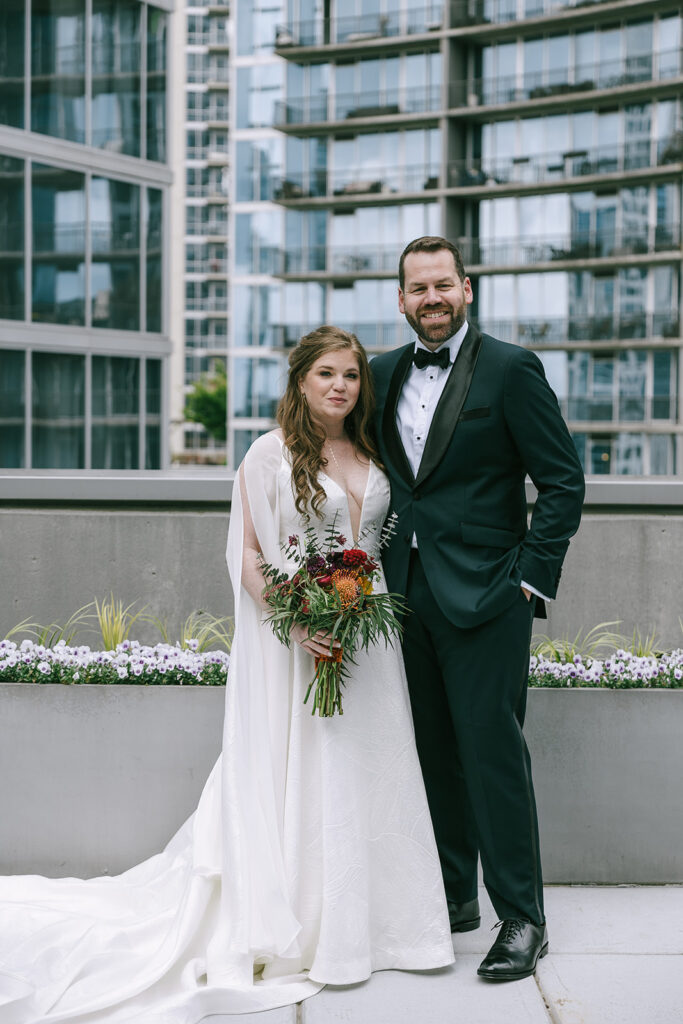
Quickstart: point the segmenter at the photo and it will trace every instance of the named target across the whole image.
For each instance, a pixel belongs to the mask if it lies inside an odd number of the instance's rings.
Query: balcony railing
[[[373,118],[440,111],[441,105],[441,86],[422,86],[422,87],[381,89],[338,94],[333,98],[325,92],[279,101],[275,104],[273,123],[277,126],[297,125],[332,122],[367,117]]]
[[[560,10],[586,7],[606,1],[604,0],[452,0],[452,23],[454,27],[469,25],[490,23],[495,24],[505,23],[553,14]]]
[[[625,172],[683,162],[683,132],[663,140],[633,139],[620,146],[616,145],[574,150],[561,153],[556,152],[500,159],[468,160],[455,160],[449,166],[449,184],[453,187],[487,186],[535,183],[579,177]]]
[[[439,30],[444,23],[444,3],[438,2],[420,8],[382,13],[376,12],[353,16],[295,22],[276,26],[275,49],[284,49],[291,47],[310,47],[332,44],[354,43],[366,40],[391,38],[426,33]]]
[[[285,200],[327,196],[345,196],[405,192],[417,192],[439,188],[438,168],[434,166],[406,166],[394,165],[389,167],[362,167],[340,170],[330,174],[324,169],[302,175],[289,175],[273,182],[273,198]]]
[[[476,321],[482,330],[497,337],[523,345],[553,345],[576,341],[604,341],[658,338],[680,338],[680,322],[677,310],[656,313],[646,312],[617,315],[556,317],[524,319],[490,319],[481,315]]]
[[[457,242],[466,264],[491,265],[533,265],[544,262],[591,259],[596,258],[615,258],[679,248],[681,243],[681,233],[680,224],[668,224],[653,226],[643,225],[638,229],[625,229],[620,232],[597,234],[572,233],[553,237],[527,238],[521,237],[498,240],[463,238]]]
[[[370,349],[390,348],[407,343],[414,335],[408,325],[403,321],[399,320],[388,322],[365,323],[353,321],[345,321],[339,318],[334,322],[344,330],[356,334],[363,345]],[[277,348],[293,348],[303,336],[319,325],[315,323],[309,324],[286,324],[268,325],[269,344]]]
[[[227,257],[214,257],[205,259],[191,260],[186,260],[185,269],[186,273],[191,273],[207,275],[218,274],[223,275],[227,273]]]
[[[499,105],[552,96],[560,96],[568,92],[607,89],[644,82],[666,80],[680,75],[681,59],[680,50],[676,49],[653,54],[643,54],[616,61],[606,61],[568,67],[551,68],[546,71],[526,72],[520,77],[516,75],[493,78],[474,79],[471,83],[461,81],[452,84],[450,102],[451,108],[463,105]]]
[[[199,312],[227,312],[228,308],[228,301],[227,296],[186,296],[184,309],[188,311]]]
[[[290,249],[280,252],[280,265],[284,274],[306,273],[318,271],[332,273],[347,274],[389,272],[396,272],[400,246],[348,246],[318,246],[295,250]]]
[[[675,396],[647,396],[643,394],[616,394],[612,395],[571,396],[558,399],[565,418],[570,421],[607,423],[658,421],[675,421],[677,416],[677,400]]]

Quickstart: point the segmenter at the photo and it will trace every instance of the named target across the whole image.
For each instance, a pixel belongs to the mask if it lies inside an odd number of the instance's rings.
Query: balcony
[[[683,162],[683,133],[676,133],[666,139],[656,140],[634,138],[625,144],[572,150],[561,153],[555,152],[497,159],[471,160],[464,159],[452,161],[449,167],[449,187],[466,188],[532,185],[570,179],[607,175],[621,175],[648,169],[662,168]]]
[[[441,85],[409,88],[397,88],[360,91],[352,93],[332,95],[324,92],[317,95],[309,95],[276,102],[274,112],[273,125],[282,129],[298,126],[316,126],[346,122],[350,120],[368,118],[374,122],[383,118],[409,117],[418,114],[431,113],[436,119],[441,108]]]
[[[196,260],[186,260],[185,269],[185,274],[197,274],[207,276],[225,276],[227,273],[227,256],[221,257],[213,257]]]
[[[497,266],[536,266],[540,263],[592,259],[619,259],[679,249],[681,244],[681,225],[677,224],[645,225],[637,229],[625,229],[601,235],[596,234],[566,233],[562,236],[529,238],[524,237],[496,240],[461,238],[457,242],[466,265]]]
[[[333,197],[346,197],[419,192],[439,188],[438,168],[434,166],[407,166],[393,165],[388,167],[366,166],[342,169],[328,173],[324,168],[305,175],[289,175],[273,182],[273,196],[275,200],[284,202],[310,198]]]
[[[680,322],[678,310],[672,310],[663,312],[645,312],[617,315],[579,315],[567,317],[490,319],[484,316],[473,319],[483,331],[501,339],[522,345],[555,347],[574,342],[591,342],[656,339],[680,339]]]
[[[452,0],[452,27],[461,27],[482,24],[507,24],[523,20],[553,15],[561,11],[587,8],[598,6],[607,0]]]
[[[402,320],[368,323],[350,322],[340,319],[336,324],[344,330],[355,334],[366,348],[373,350],[392,348],[407,343],[415,337],[408,325]],[[273,347],[287,349],[295,346],[303,336],[313,330],[318,324],[305,323],[301,324],[279,324],[267,325]]]
[[[294,48],[330,46],[339,46],[377,40],[387,40],[439,31],[443,26],[443,3],[438,2],[420,8],[383,13],[375,12],[353,16],[295,22],[277,26],[274,44],[276,51],[287,57],[287,51]]]
[[[392,246],[318,246],[295,250],[291,249],[279,252],[279,264],[281,268],[276,276],[307,275],[314,273],[323,273],[334,276],[348,276],[355,277],[363,274],[396,276],[400,248],[399,244]]]
[[[613,424],[658,421],[676,422],[678,401],[673,395],[649,396],[642,394],[607,395],[571,396],[559,399],[561,409],[564,417],[569,421],[585,423]]]
[[[184,310],[191,312],[220,313],[227,313],[228,309],[228,301],[227,296],[198,296],[186,296],[185,301]]]
[[[514,75],[495,78],[476,78],[470,82],[460,81],[452,84],[449,105],[455,109],[466,104],[470,108],[481,106],[521,103],[526,101],[553,98],[561,99],[567,93],[614,89],[643,83],[662,82],[678,78],[681,73],[681,52],[677,49],[654,54],[635,55],[623,60],[598,62],[561,68],[551,68],[541,72],[525,72],[521,76]]]

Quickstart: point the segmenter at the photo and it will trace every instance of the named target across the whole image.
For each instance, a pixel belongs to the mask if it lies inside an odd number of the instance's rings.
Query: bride
[[[223,751],[206,784],[197,809],[161,853],[118,876],[85,880],[14,876],[0,879],[0,1019],[3,1024],[32,1024],[65,1021],[91,1024],[196,1024],[208,1014],[238,1014],[298,1002],[327,985],[361,982],[377,969],[430,969],[452,963],[453,951],[442,879],[415,747],[402,661],[394,647],[377,646],[357,654],[346,683],[343,717],[316,718],[302,701],[313,673],[313,656],[328,649],[328,638],[294,629],[291,650],[280,644],[264,621],[259,557],[288,571],[281,544],[310,525],[322,536],[333,519],[346,538],[373,551],[389,508],[389,486],[370,436],[372,388],[366,355],[354,335],[326,325],[304,337],[291,355],[288,384],[277,414],[280,428],[260,437],[247,452],[235,482],[226,557],[235,594],[235,634],[227,683]]]

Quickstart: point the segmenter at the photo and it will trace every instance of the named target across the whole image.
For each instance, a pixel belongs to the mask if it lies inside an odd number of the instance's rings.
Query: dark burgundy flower
[[[355,567],[364,565],[367,561],[368,558],[367,553],[360,549],[350,549],[343,552],[343,564],[348,567]]]

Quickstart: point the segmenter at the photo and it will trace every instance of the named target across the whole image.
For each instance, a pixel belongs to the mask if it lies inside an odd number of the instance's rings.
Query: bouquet
[[[296,570],[290,575],[263,561],[259,564],[266,583],[263,593],[264,599],[271,610],[267,618],[276,637],[286,646],[290,647],[290,630],[296,625],[306,626],[310,638],[320,630],[330,635],[330,652],[315,659],[315,674],[306,692],[305,704],[314,688],[312,713],[326,718],[342,713],[341,686],[356,648],[366,649],[382,637],[387,643],[391,635],[400,633],[401,625],[397,616],[405,610],[405,604],[398,595],[373,592],[373,586],[380,574],[379,563],[360,547],[345,548],[346,538],[337,532],[335,519],[321,540],[310,526],[302,538],[292,534],[283,548],[286,558],[297,562]],[[394,530],[396,517],[392,516],[384,527],[378,547],[386,545]]]

